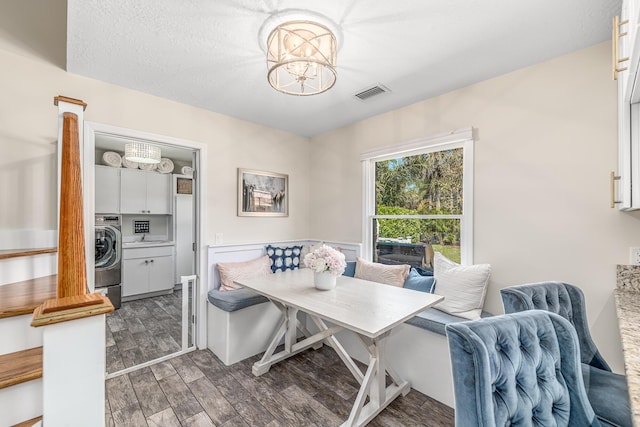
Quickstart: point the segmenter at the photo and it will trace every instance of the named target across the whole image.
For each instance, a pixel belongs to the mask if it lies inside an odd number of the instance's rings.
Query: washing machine
[[[109,298],[116,309],[120,308],[121,298],[122,268],[121,270],[122,250],[121,219],[120,215],[96,215],[95,220],[95,290],[104,294]]]

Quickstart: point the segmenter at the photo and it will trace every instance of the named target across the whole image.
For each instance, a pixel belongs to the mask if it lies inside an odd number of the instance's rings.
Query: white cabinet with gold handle
[[[621,56],[620,42],[621,38],[629,35],[628,31],[621,31],[621,28],[630,24],[628,19],[621,21],[619,17],[615,16],[613,19],[612,42],[612,58],[613,80],[618,80],[618,74],[629,69],[626,65],[623,68],[621,64],[629,62],[629,56]]]
[[[618,159],[617,172],[612,172],[610,177],[611,197],[610,204],[612,208],[616,207],[621,210],[635,210],[640,208],[640,88],[636,88],[636,82],[640,65],[640,43],[639,38],[640,0],[624,0],[622,6],[620,17],[614,17],[612,32],[612,72],[614,80],[617,80],[618,92]]]

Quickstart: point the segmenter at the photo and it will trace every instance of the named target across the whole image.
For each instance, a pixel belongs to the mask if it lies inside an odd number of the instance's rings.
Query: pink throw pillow
[[[221,282],[220,287],[220,291],[227,291],[241,288],[241,286],[234,283],[235,280],[264,276],[272,274],[270,266],[270,259],[266,254],[265,256],[249,261],[242,262],[216,263],[220,276]]]
[[[378,263],[373,263],[358,257],[356,258],[356,265],[355,278],[376,282],[399,287],[404,287],[404,283],[409,273],[410,267],[409,265],[389,265]]]

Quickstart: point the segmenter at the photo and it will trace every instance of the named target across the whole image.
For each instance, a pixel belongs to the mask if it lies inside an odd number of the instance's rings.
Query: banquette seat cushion
[[[208,292],[208,301],[215,306],[227,312],[233,312],[249,306],[269,301],[266,297],[265,297],[245,288],[234,289],[236,290],[222,291],[218,289],[213,289]]]
[[[450,314],[434,308],[430,308],[425,311],[420,313],[407,321],[405,323],[431,331],[441,335],[446,335],[446,325],[466,321],[470,319],[464,318]],[[492,314],[483,310],[481,316],[483,318],[492,317]]]

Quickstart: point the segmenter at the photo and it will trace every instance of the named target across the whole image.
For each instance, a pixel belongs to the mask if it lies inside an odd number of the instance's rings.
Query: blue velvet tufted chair
[[[583,292],[577,287],[563,282],[542,282],[504,288],[500,290],[505,313],[513,313],[527,310],[538,309],[553,312],[568,320],[575,329],[579,340],[583,379],[587,392],[588,397],[594,410],[602,424],[608,426],[631,427],[632,424],[627,384],[624,375],[614,374],[598,350],[590,334],[586,314],[586,306]]]
[[[468,427],[523,426],[567,426],[576,427],[601,426],[588,400],[582,378],[578,339],[575,330],[568,321],[558,315],[540,310],[533,310],[524,312],[446,325],[446,329],[450,350],[454,385],[456,426]]]

